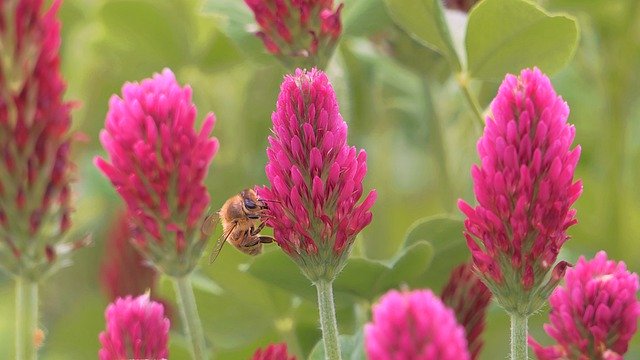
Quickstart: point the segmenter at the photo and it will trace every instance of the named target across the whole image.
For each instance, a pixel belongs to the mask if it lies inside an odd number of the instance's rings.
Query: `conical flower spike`
[[[208,237],[200,231],[209,203],[209,196],[203,182],[218,147],[217,139],[209,137],[216,121],[212,113],[207,115],[199,132],[194,129],[196,109],[191,99],[191,88],[179,86],[169,68],[160,73],[139,83],[126,83],[122,90],[122,98],[115,95],[111,98],[105,126],[99,137],[109,156],[109,160],[97,158],[96,164],[112,183],[125,202],[136,226],[134,236],[136,246],[160,269],[166,274],[177,277],[184,276],[192,271],[201,255]]]
[[[527,317],[539,308],[560,280],[567,264],[563,262],[555,264],[559,251],[568,238],[567,229],[577,222],[572,206],[582,192],[582,183],[574,180],[574,173],[580,154],[580,147],[571,148],[575,135],[575,128],[567,122],[569,108],[562,98],[556,94],[548,78],[537,69],[525,69],[519,76],[507,75],[494,99],[484,132],[477,145],[481,163],[472,168],[474,190],[478,204],[475,208],[463,201],[459,201],[459,208],[467,217],[465,222],[467,243],[472,254],[474,263],[481,277],[496,297],[498,301],[509,313]]]
[[[363,180],[366,173],[366,153],[362,150],[358,152],[347,144],[347,126],[340,114],[335,93],[324,73],[315,69],[310,71],[297,70],[294,75],[287,76],[282,84],[276,110],[272,115],[273,135],[269,137],[268,162],[265,172],[272,186],[258,189],[259,196],[269,204],[268,223],[274,230],[275,239],[284,251],[295,260],[309,279],[314,282],[319,279],[332,281],[344,265],[357,234],[372,221],[370,209],[376,200],[376,191],[371,191],[361,203],[363,192]]]

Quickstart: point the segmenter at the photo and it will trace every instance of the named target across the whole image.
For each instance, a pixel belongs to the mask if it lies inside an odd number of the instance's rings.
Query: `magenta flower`
[[[575,267],[566,271],[566,284],[554,290],[550,298],[550,324],[545,325],[545,332],[557,341],[557,345],[544,347],[537,343],[533,338],[529,337],[529,343],[538,358],[544,360],[578,359],[583,360],[622,359],[628,348],[629,342],[637,330],[637,323],[640,316],[640,303],[638,299],[639,279],[637,274],[628,271],[624,262],[609,261],[604,251],[600,251],[593,259],[588,261],[581,257]]]
[[[191,99],[191,88],[180,87],[171,71],[167,69],[139,83],[126,83],[122,90],[122,98],[115,95],[111,98],[105,126],[99,137],[109,156],[109,160],[97,158],[95,163],[109,179],[125,202],[136,226],[134,236],[136,246],[164,272],[178,277],[190,273],[200,257],[207,238],[200,230],[209,202],[209,196],[203,182],[218,147],[217,139],[209,137],[214,125],[215,119],[213,113],[207,114],[199,134],[193,129],[197,110]]]
[[[149,300],[149,295],[142,295],[135,298],[130,297],[120,298],[108,306],[105,312],[106,330],[100,333],[99,338],[102,347],[99,351],[100,360],[139,359],[168,359],[168,346],[170,322],[164,315],[163,305]]]
[[[370,223],[372,216],[370,210],[376,198],[375,190],[370,192],[362,202],[358,204],[363,194],[362,182],[366,172],[366,153],[362,150],[358,153],[355,148],[347,145],[347,126],[340,114],[335,94],[325,74],[315,69],[310,72],[299,70],[293,75],[287,76],[282,84],[276,110],[272,116],[274,135],[269,137],[268,162],[265,172],[272,186],[258,189],[259,195],[269,204],[268,225],[274,228],[275,239],[282,249],[294,259],[312,281],[319,279],[332,280],[342,268],[357,234]]]
[[[483,343],[481,335],[485,327],[485,320],[487,309],[490,303],[492,295],[490,291],[473,271],[472,264],[466,263],[455,268],[452,272],[449,279],[442,292],[441,297],[443,303],[454,311],[458,322],[465,328],[466,337],[470,354],[473,360],[478,359]]]
[[[340,16],[343,4],[335,8],[333,0],[244,0],[253,12],[256,21],[260,29],[256,34],[263,42],[268,52],[275,55],[287,66],[310,66],[324,67],[331,56],[342,31]]]
[[[474,190],[478,204],[475,209],[462,200],[458,203],[460,210],[468,217],[465,222],[467,243],[471,251],[474,263],[484,281],[507,311],[528,315],[539,308],[562,277],[567,264],[563,262],[557,264],[552,276],[548,275],[553,267],[561,247],[568,240],[567,229],[576,222],[575,210],[571,208],[582,192],[582,182],[573,180],[574,171],[580,155],[580,145],[570,150],[575,134],[575,128],[567,123],[569,108],[562,98],[557,96],[548,78],[537,69],[525,69],[519,76],[507,75],[491,107],[492,115],[488,117],[484,133],[477,145],[481,163],[472,168]]]
[[[457,323],[453,311],[445,306],[430,290],[419,290],[408,292],[400,292],[393,290],[386,293],[373,308],[372,323],[365,324],[365,348],[369,360],[466,360],[470,359],[467,347],[464,328]]]
[[[59,47],[61,42],[60,33],[61,25],[56,16],[61,1],[54,1],[48,10],[42,11],[43,0],[24,0],[11,3],[0,2],[0,42],[2,46],[0,68],[0,226],[0,266],[12,274],[32,278],[38,278],[58,267],[54,264],[64,264],[71,251],[85,243],[64,244],[63,239],[70,226],[71,203],[70,184],[74,167],[69,157],[72,136],[70,130],[72,104],[63,100],[66,85],[60,71]]]
[[[288,354],[287,346],[286,343],[281,343],[279,344],[269,344],[267,347],[259,349],[253,354],[252,360],[296,360],[296,357]]]

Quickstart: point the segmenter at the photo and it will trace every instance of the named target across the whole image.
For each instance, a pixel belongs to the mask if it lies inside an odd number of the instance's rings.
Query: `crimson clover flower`
[[[581,257],[575,267],[568,269],[565,276],[566,284],[555,289],[549,300],[551,309],[550,316],[550,324],[545,325],[545,332],[557,341],[556,345],[544,347],[529,336],[529,343],[540,360],[561,360],[568,359],[591,360],[607,360],[622,359],[628,348],[629,342],[637,330],[637,325],[640,314],[640,303],[638,299],[639,279],[637,274],[628,271],[624,262],[616,262],[608,259],[605,251],[600,251],[591,261]]]
[[[251,360],[296,360],[296,357],[288,353],[287,347],[286,343],[281,343],[279,344],[269,344],[267,347],[256,350]]]
[[[130,296],[119,298],[109,305],[105,312],[106,330],[100,333],[99,339],[102,346],[99,352],[99,359],[104,360],[127,359],[168,359],[168,346],[170,322],[164,315],[164,310],[161,304],[150,300],[148,293],[134,298]]]
[[[452,10],[456,10],[461,11],[465,13],[468,13],[471,9],[479,0],[443,0],[443,3],[445,7]]]
[[[473,271],[473,265],[468,262],[457,267],[453,270],[447,283],[442,291],[441,298],[443,303],[454,311],[458,322],[465,328],[466,337],[470,354],[472,360],[478,359],[483,343],[481,335],[485,327],[485,321],[487,309],[490,303],[492,295],[490,291]]]
[[[569,108],[562,98],[556,94],[548,78],[537,69],[524,69],[519,76],[507,75],[494,99],[484,132],[477,145],[481,163],[472,167],[474,190],[478,204],[475,208],[463,201],[459,201],[459,208],[466,215],[465,234],[476,268],[501,305],[509,312],[527,316],[539,308],[562,277],[567,266],[566,262],[555,263],[561,247],[568,240],[567,229],[576,223],[575,210],[571,208],[582,192],[582,182],[572,180],[580,154],[580,146],[570,149],[575,136],[575,128],[567,122]]]
[[[419,290],[408,292],[400,292],[393,290],[386,293],[373,308],[372,322],[365,325],[365,348],[369,360],[470,360],[464,328],[457,323],[455,315],[452,310],[446,307],[439,298],[429,290]]]
[[[87,243],[81,241],[73,244],[63,242],[71,224],[70,215],[72,211],[70,185],[74,168],[69,156],[72,137],[70,133],[72,103],[62,100],[66,86],[60,70],[59,50],[61,41],[60,32],[61,25],[57,17],[60,1],[54,1],[49,9],[43,12],[43,0],[0,1],[0,41],[2,45],[0,69],[0,266],[14,275],[34,279],[40,278],[67,263],[71,251]]]
[[[191,99],[191,87],[181,87],[170,70],[166,69],[161,73],[139,83],[128,83],[123,86],[122,98],[115,95],[111,97],[104,130],[100,134],[101,141],[109,156],[109,160],[97,158],[95,163],[109,179],[126,204],[132,220],[136,225],[133,236],[137,247],[161,270],[171,276],[180,277],[191,272],[200,257],[208,236],[200,231],[209,203],[209,196],[203,182],[211,162],[218,148],[218,139],[209,137],[216,119],[211,112],[207,115],[199,132],[194,129],[196,109]]]
[[[297,70],[294,75],[287,76],[282,84],[276,110],[272,115],[273,135],[269,137],[268,160],[266,174],[272,187],[258,188],[258,195],[269,204],[268,215],[268,225],[274,228],[275,239],[282,249],[299,264],[306,276],[312,281],[320,279],[333,280],[344,264],[357,234],[372,221],[370,209],[376,200],[376,191],[372,191],[359,203],[363,193],[362,182],[366,173],[366,154],[364,150],[357,152],[355,147],[347,145],[347,126],[340,114],[335,93],[325,74],[315,69],[310,71]]]
[[[268,52],[276,56],[287,66],[311,66],[324,67],[330,58],[342,31],[340,16],[343,5],[342,3],[336,8],[333,0],[244,0],[251,10],[260,29],[256,34],[263,42]]]

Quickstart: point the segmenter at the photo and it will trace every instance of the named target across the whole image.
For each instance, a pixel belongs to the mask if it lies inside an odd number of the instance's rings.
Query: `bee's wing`
[[[227,239],[236,227],[235,223],[227,233],[222,235],[217,241],[210,255],[209,260],[209,264],[213,263],[214,262],[221,251]]]
[[[201,232],[207,236],[207,237],[212,235],[215,230],[220,218],[217,212],[214,212],[210,214],[205,218],[201,227]]]

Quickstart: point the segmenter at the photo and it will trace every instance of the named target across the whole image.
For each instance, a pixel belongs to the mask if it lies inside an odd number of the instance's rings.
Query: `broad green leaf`
[[[259,40],[249,28],[253,25],[257,28],[252,13],[244,1],[238,0],[206,0],[203,9],[207,13],[212,13],[219,18],[220,29],[230,38],[234,41],[237,46],[244,52],[249,59],[263,61],[267,61],[274,58],[266,52],[260,39]]]
[[[454,49],[450,34],[443,15],[441,0],[385,0],[390,16],[396,23],[400,27],[423,45],[428,47],[440,53],[448,59],[450,63],[456,70],[460,68],[460,62]]]
[[[463,234],[464,226],[461,220],[444,215],[438,215],[421,219],[415,222],[407,231],[404,242],[405,247],[410,246],[421,241],[428,241],[433,247],[433,259],[428,270],[421,280],[419,280],[414,284],[423,287],[429,287],[438,292],[442,286],[448,279],[448,275],[454,267],[468,260],[470,255],[465,243]]]
[[[384,8],[383,0],[344,0],[343,21],[343,36],[367,36],[377,32],[391,24],[391,20]]]
[[[352,304],[352,298],[371,301],[389,289],[421,276],[428,267],[432,257],[431,245],[426,242],[419,242],[402,249],[392,260],[386,263],[359,257],[350,258],[342,271],[334,281],[334,290],[336,306],[340,307]],[[280,251],[271,251],[256,258],[247,270],[252,275],[261,280],[297,295],[314,303],[316,299],[316,293],[309,280],[304,277],[295,263]]]
[[[515,73],[524,68],[536,66],[547,73],[554,73],[561,69],[572,59],[578,43],[578,25],[574,18],[567,15],[550,15],[538,6],[525,0],[485,0],[477,5],[469,15],[466,39],[469,73],[473,77],[485,80],[497,80],[502,78],[505,73]]]
[[[339,335],[339,343],[342,359],[347,360],[366,360],[364,345],[364,338],[363,331],[361,330],[354,335]],[[325,360],[324,344],[321,339],[315,346],[308,358],[308,360]]]

